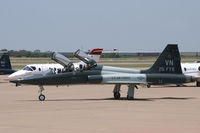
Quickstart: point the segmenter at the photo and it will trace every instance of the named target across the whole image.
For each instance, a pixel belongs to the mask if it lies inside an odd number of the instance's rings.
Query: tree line
[[[3,49],[0,51],[5,51],[9,53],[10,57],[32,57],[41,58],[50,57],[53,52],[51,51],[42,52],[39,50],[30,51],[26,50],[21,50],[15,51],[17,50],[11,50]],[[120,58],[121,56],[117,53],[103,53],[101,56],[101,58]],[[69,53],[62,52],[60,53],[69,58],[73,58],[74,56],[73,57],[73,52],[67,52]]]

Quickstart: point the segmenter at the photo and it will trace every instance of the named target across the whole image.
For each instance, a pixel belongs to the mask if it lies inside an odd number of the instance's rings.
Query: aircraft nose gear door
[[[129,84],[128,86],[128,90],[127,99],[129,100],[133,100],[134,98],[135,85],[133,84]]]
[[[45,99],[45,95],[42,94],[42,90],[43,92],[44,90],[43,86],[39,86],[40,88],[39,89],[39,93],[40,93],[39,97],[38,97],[40,101],[44,101]]]

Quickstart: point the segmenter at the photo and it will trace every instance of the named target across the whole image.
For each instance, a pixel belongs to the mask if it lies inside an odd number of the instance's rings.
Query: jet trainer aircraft
[[[10,74],[15,72],[15,70],[12,70],[12,69],[9,56],[7,52],[0,52],[0,75],[6,74]]]
[[[18,84],[22,84],[39,85],[39,94],[40,92],[39,99],[41,101],[45,101],[45,96],[41,93],[44,89],[43,86],[52,85],[56,85],[56,86],[60,85],[81,84],[114,84],[115,86],[113,91],[115,100],[120,98],[120,89],[121,85],[128,85],[127,99],[134,99],[134,91],[137,85],[146,85],[150,84],[152,85],[175,84],[179,84],[196,81],[196,77],[189,75],[184,75],[182,72],[180,60],[181,60],[180,55],[177,44],[168,44],[167,46],[150,69],[144,70],[139,70],[123,68],[106,66],[97,65],[97,63],[91,58],[87,56],[81,55],[78,51],[74,53],[74,56],[78,58],[83,61],[87,65],[83,69],[79,70],[74,69],[73,62],[63,56],[61,60],[58,58],[59,62],[66,69],[63,72],[55,74],[49,74],[37,77],[27,77],[20,79],[10,80],[10,82]]]

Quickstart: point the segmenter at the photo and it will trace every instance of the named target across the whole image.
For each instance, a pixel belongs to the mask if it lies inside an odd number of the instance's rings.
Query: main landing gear
[[[200,82],[196,82],[196,86],[199,87],[200,87]]]
[[[40,101],[44,101],[45,99],[45,95],[42,94],[42,90],[43,92],[44,90],[43,86],[39,86],[40,88],[39,89],[39,93],[40,93],[39,97],[38,97]]]
[[[134,84],[130,84],[129,83],[128,88],[127,100],[133,100],[134,99],[135,85]]]
[[[147,84],[147,88],[150,88],[152,86],[149,84]]]
[[[127,99],[129,100],[133,100],[134,98],[135,87],[136,88],[138,87],[134,84],[129,84],[128,86]],[[114,99],[120,99],[121,94],[120,96],[120,90],[121,84],[116,84],[113,91],[114,97]]]
[[[116,84],[113,91],[114,95],[115,100],[116,99],[120,99],[121,94],[120,96],[120,90],[121,84]]]

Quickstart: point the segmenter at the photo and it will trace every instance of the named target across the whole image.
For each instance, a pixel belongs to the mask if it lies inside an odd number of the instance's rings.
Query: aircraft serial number
[[[122,79],[130,79],[130,77],[112,77],[113,80]]]
[[[159,72],[174,72],[175,70],[175,68],[173,67],[159,67]]]

